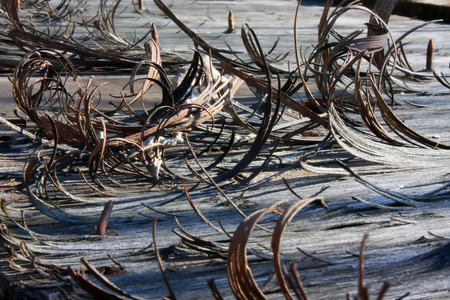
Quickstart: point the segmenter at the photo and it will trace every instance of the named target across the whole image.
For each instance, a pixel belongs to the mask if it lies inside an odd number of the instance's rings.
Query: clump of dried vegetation
[[[450,158],[448,145],[419,134],[397,117],[391,105],[394,101],[394,86],[408,78],[434,79],[450,89],[450,84],[444,75],[432,71],[418,72],[410,67],[401,41],[417,27],[396,40],[389,31],[388,20],[396,1],[378,1],[373,11],[354,2],[344,1],[334,8],[329,0],[324,8],[318,29],[318,42],[309,53],[301,53],[296,30],[301,21],[296,18],[294,29],[295,71],[286,71],[274,66],[281,58],[274,58],[261,47],[256,32],[248,25],[241,28],[241,39],[251,63],[247,63],[233,51],[214,48],[176,17],[162,1],[154,1],[161,11],[192,39],[194,47],[190,63],[174,79],[162,61],[180,65],[179,58],[171,53],[161,53],[155,26],[144,36],[131,41],[120,34],[115,27],[120,1],[101,0],[96,18],[86,19],[86,2],[63,0],[56,8],[47,1],[22,1],[34,13],[33,20],[50,19],[53,26],[43,30],[31,21],[20,19],[16,0],[1,1],[3,27],[0,33],[1,53],[12,58],[1,65],[3,69],[14,68],[12,79],[13,95],[19,111],[39,129],[39,135],[30,135],[40,143],[24,165],[24,185],[32,206],[52,219],[81,226],[96,223],[99,210],[110,197],[133,197],[151,189],[183,191],[196,214],[214,230],[226,236],[226,231],[213,225],[198,209],[188,194],[203,187],[214,188],[244,219],[226,244],[209,241],[190,234],[179,225],[181,241],[190,249],[219,256],[226,261],[226,269],[233,294],[239,299],[263,299],[267,297],[256,282],[247,261],[247,245],[251,232],[266,214],[279,215],[272,233],[271,256],[281,293],[288,299],[308,299],[295,265],[284,266],[280,258],[281,241],[284,229],[299,211],[312,202],[326,206],[320,197],[302,199],[284,209],[279,203],[248,215],[226,193],[226,188],[249,185],[254,187],[262,182],[258,176],[270,165],[277,175],[293,167],[276,163],[276,151],[295,147],[314,150],[300,158],[301,167],[316,172],[349,173],[359,181],[398,204],[413,205],[424,198],[407,196],[382,189],[366,181],[340,160],[335,168],[320,168],[308,162],[317,149],[338,145],[354,156],[370,162],[397,167],[438,167]],[[2,237],[21,252],[13,255],[32,262],[35,269],[65,283],[70,281],[63,274],[68,274],[78,286],[94,297],[117,299],[139,299],[122,290],[83,258],[84,271],[96,279],[89,280],[83,272],[41,262],[27,246],[28,242],[45,239],[29,230],[24,220],[13,216],[3,200],[4,217],[30,234],[31,240],[13,236],[6,225],[2,225]],[[100,71],[129,72],[129,82],[114,95],[103,95],[104,84],[97,85],[78,74]],[[365,12],[370,20],[364,27],[342,36],[335,28],[336,21],[345,13],[353,10]],[[363,273],[363,251],[366,236],[361,244],[358,299],[368,299]],[[164,276],[171,298],[175,296],[165,275],[161,256],[156,243],[156,220],[153,224],[154,254]],[[248,86],[254,95],[251,102],[240,102],[233,97],[241,86]],[[72,213],[69,207],[87,206],[86,214]],[[216,299],[221,299],[219,288],[210,280],[210,286]],[[446,185],[425,197],[438,197],[448,189]],[[106,224],[113,205],[109,203],[103,220]],[[75,38],[74,31],[84,30],[83,40]],[[381,209],[392,206],[366,202]],[[386,284],[378,294],[380,300],[387,288]],[[68,178],[77,185],[64,185]],[[119,263],[111,272],[121,272]],[[11,266],[22,270],[12,259]]]

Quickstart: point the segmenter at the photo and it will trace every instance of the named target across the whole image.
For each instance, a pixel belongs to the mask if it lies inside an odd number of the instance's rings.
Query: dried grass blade
[[[358,278],[358,299],[365,300],[369,300],[368,290],[367,289],[364,285],[364,248],[369,234],[365,234],[361,243],[360,251],[359,256]]]
[[[397,210],[402,209],[396,207],[379,204],[365,200],[359,197],[353,196],[352,197],[353,201],[354,200],[370,206],[380,209],[395,210]]]
[[[279,202],[266,209],[259,210],[253,213],[244,219],[234,233],[230,243],[227,261],[227,272],[228,280],[234,294],[237,299],[268,299],[258,286],[248,265],[247,258],[247,243],[251,232],[261,218],[265,215],[274,211],[281,202]]]
[[[433,73],[436,79],[444,86],[449,89],[450,89],[450,83],[447,79],[443,73],[442,72],[440,76],[434,69],[433,72]]]
[[[192,148],[189,141],[187,134],[185,134],[185,140],[188,146],[191,149],[191,153],[199,166],[210,181],[211,183],[218,191],[232,206],[241,216],[245,218],[246,216],[239,208],[225,193],[219,186],[216,182],[209,174],[205,168],[201,165]]]
[[[276,90],[271,87],[269,87],[268,83],[246,73],[234,68],[229,64],[225,63],[221,63],[222,67],[231,72],[243,80],[246,84],[259,90],[270,95],[271,94],[273,99],[277,99],[278,94],[280,96],[280,100],[282,104],[301,114],[306,117],[310,118],[312,122],[319,124],[325,125],[327,123],[326,116],[322,114],[318,114],[314,112],[306,106],[296,101],[284,93],[280,93]]]
[[[450,149],[450,145],[446,145],[429,139],[419,134],[404,124],[394,113],[381,95],[380,91],[376,88],[375,83],[372,77],[368,77],[372,80],[372,87],[377,99],[377,103],[380,110],[385,121],[393,128],[399,131],[415,141],[432,148],[446,149]]]
[[[165,284],[168,290],[170,295],[170,299],[175,300],[176,298],[166,275],[164,271],[163,263],[160,255],[156,241],[156,228],[157,220],[155,217],[153,220],[153,226],[152,233],[154,249],[159,267]]]
[[[307,300],[309,299],[304,288],[302,283],[296,266],[295,263],[290,263],[290,268],[292,275],[293,278],[290,277],[287,268],[283,267],[283,273],[289,286],[294,290],[294,292],[299,300]]]
[[[384,282],[382,287],[379,292],[377,296],[377,300],[382,300],[384,297],[387,291],[390,286],[391,285],[387,282]]]
[[[368,99],[364,101],[361,90],[362,89],[361,85],[361,81],[360,72],[356,72],[355,79],[355,97],[357,101],[359,109],[359,112],[364,122],[369,129],[377,136],[389,142],[397,144],[399,143],[384,129],[376,118],[375,113],[370,104]],[[359,71],[362,60],[359,60],[357,68]]]
[[[271,118],[272,108],[272,101],[273,97],[272,93],[268,93],[265,105],[264,116],[254,142],[249,150],[241,160],[227,173],[216,178],[216,181],[222,181],[230,179],[236,176],[239,172],[250,164],[254,160],[261,150],[269,137],[273,127],[275,125],[281,102],[281,90],[278,89],[276,106]],[[269,66],[265,58],[259,42],[255,36],[255,42],[258,48],[259,56],[264,63],[267,82],[268,91],[272,91],[271,74]]]
[[[350,174],[357,179],[357,181],[376,192],[393,200],[399,203],[412,206],[417,206],[417,201],[413,197],[409,197],[400,193],[398,193],[384,189],[375,185],[364,179],[353,171],[350,167],[341,161],[340,160],[336,160],[337,163]]]
[[[280,218],[277,222],[273,232],[271,244],[273,252],[273,258],[277,280],[286,299],[294,300],[288,288],[283,272],[283,268],[281,262],[281,241],[283,233],[290,221],[294,218],[297,213],[307,205],[318,200],[320,201],[324,200],[320,197],[312,197],[314,198],[309,198],[298,201],[293,204],[287,209],[283,213]]]
[[[96,278],[103,284],[110,289],[115,292],[130,299],[132,299],[139,300],[144,298],[142,298],[136,297],[129,294],[121,289],[113,283],[106,277],[103,275],[92,266],[89,263],[84,257],[80,258],[80,259],[83,264],[92,274]]]
[[[69,265],[66,270],[72,279],[76,282],[78,286],[84,290],[92,296],[97,299],[120,300],[130,299],[129,298],[121,297],[117,295],[103,289],[97,285],[88,280],[82,275],[77,272],[75,272]]]
[[[331,103],[328,110],[330,121],[331,133],[335,139],[343,149],[356,156],[368,161],[395,166],[400,169],[416,167],[423,167],[427,168],[434,167],[442,167],[442,161],[450,159],[450,154],[448,150],[436,149],[427,149],[403,147],[392,145],[356,130],[347,125],[337,111],[334,104]]]
[[[215,300],[222,300],[224,299],[221,295],[215,283],[214,279],[209,279],[207,282],[209,287],[212,292],[213,296]]]
[[[181,234],[174,230],[172,230],[175,234],[179,236],[182,240],[188,247],[193,248],[198,251],[204,252],[218,256],[221,258],[226,259],[227,257],[227,248],[217,243],[194,236],[186,231],[181,225],[175,216],[175,220],[179,229],[181,230],[182,234]]]
[[[188,201],[195,213],[200,217],[203,222],[216,231],[222,234],[226,234],[221,229],[217,227],[208,220],[195,205],[191,198],[190,198],[187,187],[188,186],[184,185],[184,190]]]
[[[95,223],[94,218],[84,216],[71,214],[58,207],[52,208],[41,199],[32,191],[31,186],[31,178],[33,178],[38,167],[39,162],[35,159],[30,159],[27,165],[24,169],[24,180],[27,193],[30,201],[39,211],[48,216],[54,219],[69,223],[76,224],[88,224]]]

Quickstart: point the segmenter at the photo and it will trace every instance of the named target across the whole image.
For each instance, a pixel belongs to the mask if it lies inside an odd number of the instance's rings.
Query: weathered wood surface
[[[327,210],[312,205],[301,212],[287,227],[282,240],[282,259],[285,264],[296,262],[305,289],[310,299],[345,298],[347,293],[357,295],[358,255],[363,234],[369,233],[365,251],[365,280],[374,298],[384,281],[391,285],[385,298],[425,299],[446,299],[450,297],[449,258],[449,238],[450,201],[447,186],[450,172],[448,155],[442,157],[442,163],[423,167],[393,167],[364,162],[336,146],[320,151],[309,162],[315,166],[328,167],[341,174],[317,174],[301,169],[298,159],[310,152],[314,146],[294,145],[279,148],[276,153],[283,165],[272,164],[249,185],[224,184],[222,189],[247,215],[286,199],[290,202],[279,206],[284,208],[298,200],[287,188],[283,179],[304,199],[319,192],[329,206]],[[127,185],[126,191],[120,184],[112,186],[115,196],[94,196],[75,170],[66,172],[67,176],[59,179],[66,188],[80,197],[89,193],[88,205],[71,205],[64,208],[72,214],[85,217],[84,225],[71,225],[46,217],[30,204],[22,183],[22,166],[38,144],[1,125],[0,197],[9,206],[7,210],[20,226],[22,213],[31,234],[4,216],[2,227],[6,240],[0,268],[5,284],[1,291],[22,297],[51,298],[65,296],[84,298],[89,296],[74,284],[65,272],[66,267],[81,268],[80,258],[84,257],[94,266],[104,271],[109,280],[131,295],[144,298],[157,299],[169,295],[157,263],[152,236],[152,220],[157,217],[156,241],[163,260],[164,269],[174,293],[179,299],[212,299],[212,294],[206,282],[212,278],[225,299],[234,299],[227,279],[226,262],[223,257],[228,248],[230,238],[213,230],[200,220],[186,199],[182,186],[156,185],[136,175],[116,179]],[[270,49],[277,37],[281,38],[273,56],[290,53],[279,65],[288,69],[288,60],[293,66],[293,21],[296,1],[172,1],[171,8],[184,23],[214,47],[225,48],[224,38],[236,52],[243,50],[238,31],[226,35],[228,9],[233,9],[237,25],[248,23],[254,28],[264,49]],[[397,89],[395,113],[408,124],[423,135],[450,144],[449,115],[450,107],[448,91],[440,85],[417,83],[415,94]],[[139,15],[129,3],[119,6],[124,10],[117,21],[122,34],[131,37],[146,32],[152,22],[157,25],[162,51],[179,54],[186,61],[192,54],[192,42],[150,2],[145,1],[147,12]],[[270,231],[255,229],[249,240],[249,265],[259,285],[270,299],[284,299],[275,277],[270,242],[275,216],[260,223]],[[407,47],[410,61],[417,70],[425,66],[425,51],[429,38],[433,38],[436,47],[434,63],[437,70],[448,74],[450,46],[448,39],[449,25],[432,23],[413,34]],[[197,208],[215,225],[232,234],[243,219],[214,188],[201,186],[189,193]],[[305,48],[315,42],[322,7],[313,1],[306,1],[300,11],[299,40]],[[413,206],[394,205],[393,195],[376,193],[351,176],[334,162],[335,158],[343,160],[365,179],[381,188],[402,194],[408,199],[423,198]],[[188,233],[223,246],[223,250],[209,255],[190,248],[172,230],[179,232],[174,215]],[[109,227],[109,235],[100,237],[95,234],[95,225],[107,200],[113,200],[115,204]],[[393,15],[390,20],[391,31],[397,36],[423,22]],[[106,91],[119,92],[128,79],[113,73],[93,77],[94,82],[111,81]],[[367,22],[367,15],[350,15],[340,19],[339,29],[350,32]],[[189,175],[180,157],[168,162],[181,173]],[[238,153],[224,161],[223,167],[232,167],[243,155]],[[235,98],[251,101],[250,91],[242,87]],[[49,191],[59,206],[68,201],[57,191]],[[356,201],[351,197],[357,197],[386,207],[378,209]],[[12,119],[12,111],[8,107],[1,116]],[[5,103],[11,103],[6,91],[2,99]],[[437,194],[426,194],[441,187],[445,188]],[[90,280],[100,285],[90,273],[85,274]],[[2,86],[8,87],[7,78],[2,78]],[[18,246],[19,241],[23,241],[21,251]],[[193,182],[185,181],[191,187]],[[115,264],[108,256],[121,265]]]

